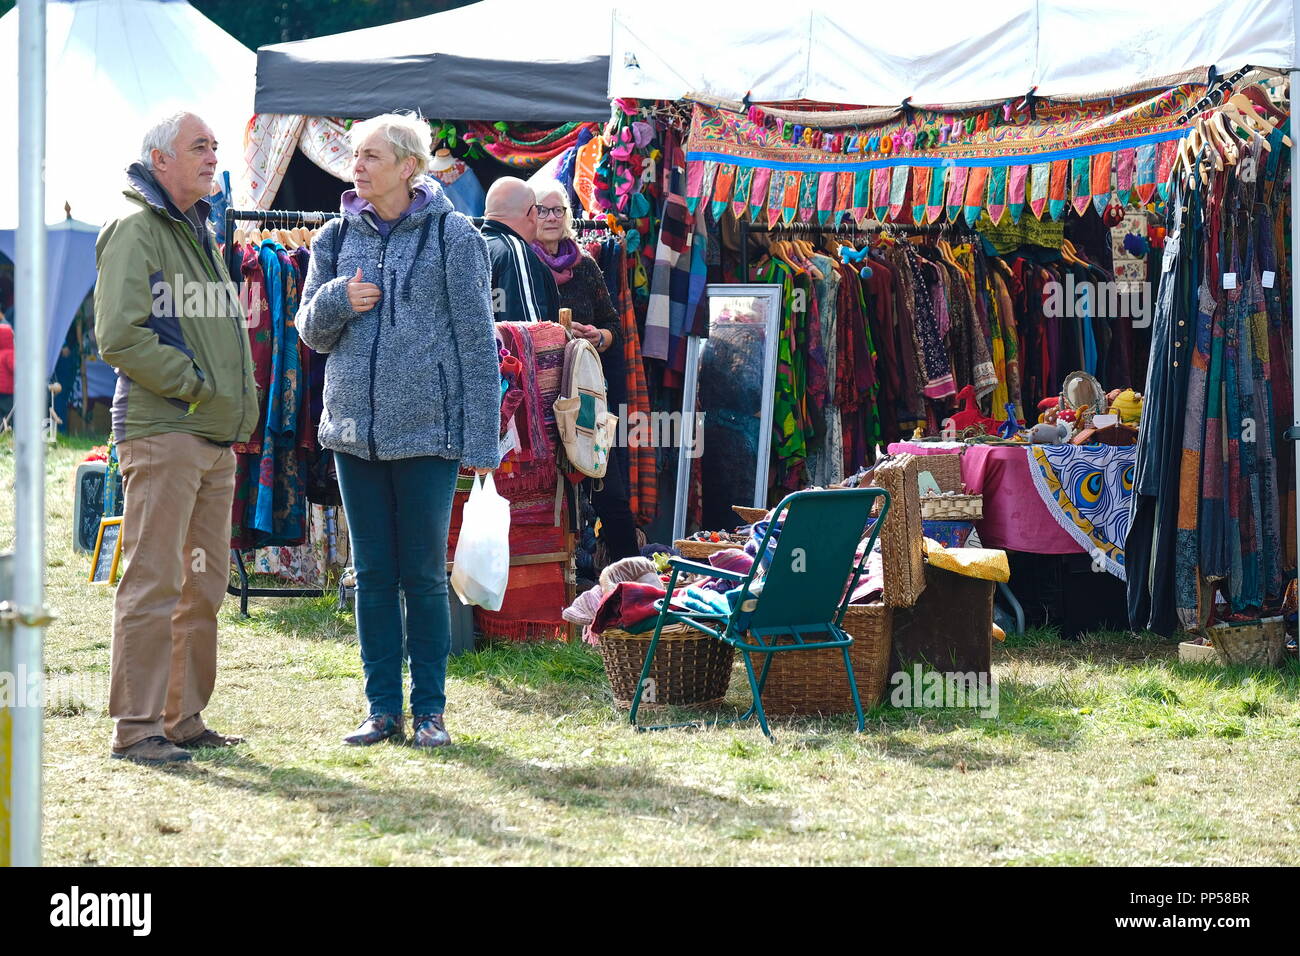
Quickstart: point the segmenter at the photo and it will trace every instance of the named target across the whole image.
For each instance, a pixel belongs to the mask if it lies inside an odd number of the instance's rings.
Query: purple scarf
[[[570,239],[564,239],[559,243],[556,254],[552,256],[540,242],[531,243],[531,247],[544,264],[551,270],[558,285],[562,285],[573,279],[574,269],[581,255],[579,248],[576,242]]]

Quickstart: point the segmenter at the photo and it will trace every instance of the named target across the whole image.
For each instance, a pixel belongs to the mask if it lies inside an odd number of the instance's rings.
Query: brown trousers
[[[149,736],[164,736],[176,742],[194,738],[206,729],[201,717],[216,682],[217,616],[228,582],[231,515],[236,459],[232,450],[181,432],[127,440],[117,446],[124,483],[123,555],[127,566],[116,591],[110,683],[110,715],[116,722],[113,746],[121,750]]]

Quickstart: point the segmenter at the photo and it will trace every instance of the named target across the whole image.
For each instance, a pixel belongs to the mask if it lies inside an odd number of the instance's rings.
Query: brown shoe
[[[244,738],[231,735],[224,735],[206,728],[201,734],[187,740],[177,742],[176,746],[185,749],[214,748],[223,748],[236,746],[244,742]]]
[[[125,748],[113,748],[111,755],[112,759],[124,759],[144,765],[163,765],[190,761],[192,756],[162,736],[151,736]]]

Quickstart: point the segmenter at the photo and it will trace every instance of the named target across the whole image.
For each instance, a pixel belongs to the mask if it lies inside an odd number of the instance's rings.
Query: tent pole
[[[46,244],[44,175],[46,79],[46,0],[19,0],[19,220],[15,276],[16,298],[15,424],[16,546],[12,616],[15,625],[11,661],[19,678],[17,706],[11,708],[12,749],[10,863],[17,866],[38,866],[41,860],[42,733],[44,679],[42,642],[47,615],[44,604],[44,516],[46,380]]]
[[[1296,92],[1300,87],[1300,69],[1289,71],[1289,113],[1290,135],[1293,145],[1290,151],[1290,212],[1291,246],[1290,278],[1291,284],[1292,342],[1293,409],[1291,435],[1295,435],[1300,423],[1300,381],[1296,379],[1300,372],[1300,275],[1296,268],[1295,257],[1300,251],[1300,217],[1297,213],[1296,200],[1297,191],[1300,187],[1300,113],[1297,113]],[[1295,457],[1297,468],[1296,474],[1300,474],[1300,440],[1293,440],[1292,453]],[[1300,530],[1300,494],[1296,494],[1296,512],[1293,516]],[[1294,0],[1293,8],[1300,17],[1300,0]]]

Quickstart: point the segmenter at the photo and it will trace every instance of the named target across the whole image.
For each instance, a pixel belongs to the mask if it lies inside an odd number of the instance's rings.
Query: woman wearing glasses
[[[598,263],[576,242],[567,190],[553,180],[535,186],[537,201],[537,237],[531,248],[550,270],[558,287],[560,307],[572,309],[572,332],[590,341],[601,354],[607,385],[608,404],[611,411],[619,415],[626,402],[626,376],[620,344],[620,321]],[[609,562],[639,554],[635,525],[628,502],[625,448],[612,447],[606,476],[593,491],[592,502],[601,521],[601,537],[606,547],[606,558]]]

